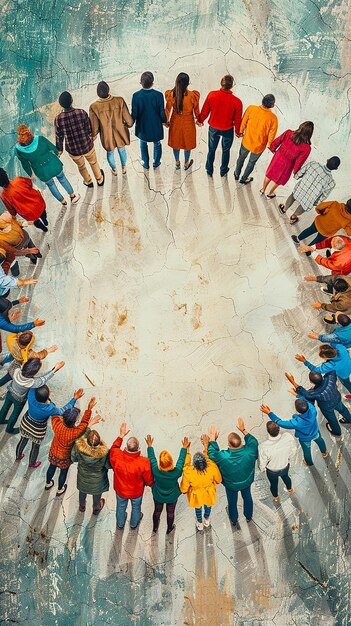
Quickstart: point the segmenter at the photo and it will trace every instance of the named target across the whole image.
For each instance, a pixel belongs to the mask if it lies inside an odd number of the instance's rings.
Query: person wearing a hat
[[[6,171],[0,167],[0,186],[3,190],[0,196],[8,212],[14,217],[18,215],[27,221],[32,221],[35,226],[45,232],[48,231],[47,225],[48,225],[46,210],[46,205],[44,199],[39,190],[34,188],[32,180],[30,178],[18,176],[10,180]]]

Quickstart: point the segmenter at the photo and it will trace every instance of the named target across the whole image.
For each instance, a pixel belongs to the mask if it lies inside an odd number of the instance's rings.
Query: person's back
[[[108,473],[109,463],[107,462],[109,450],[105,442],[101,440],[98,445],[94,446],[89,445],[87,441],[87,437],[91,431],[87,429],[82,437],[76,440],[72,450],[71,457],[73,461],[77,461],[78,465],[77,478],[77,486],[78,490],[86,494],[99,494],[109,489]]]
[[[31,179],[24,177],[18,176],[9,181],[9,185],[2,190],[1,198],[5,206],[11,215],[14,216],[17,214],[29,220],[33,219],[37,219],[37,213],[42,213],[45,209],[45,202],[43,197],[39,191],[33,188],[33,185]],[[31,208],[34,204],[37,210],[31,215]]]
[[[166,122],[166,118],[164,110],[164,99],[163,94],[152,87],[147,88],[142,88],[133,94],[132,99],[132,117],[135,121],[135,133],[137,137],[143,141],[150,142],[155,142],[160,141],[164,138],[163,126]]]
[[[117,494],[122,498],[132,499],[140,497],[143,493],[146,484],[152,485],[151,472],[151,467],[149,459],[141,455],[140,449],[132,452],[127,449],[121,450],[120,448],[121,442],[119,437],[113,444],[110,451],[110,460],[111,466],[114,472],[114,488]]]
[[[224,486],[234,490],[242,490],[249,486],[254,481],[255,466],[258,455],[258,441],[253,435],[247,434],[245,437],[245,445],[239,448],[229,448],[225,450],[219,450],[217,442],[211,441],[209,445],[209,456],[217,463],[223,478],[223,482]]]
[[[63,148],[61,138],[64,138],[65,146],[66,151],[71,155],[76,156],[84,155],[94,148],[89,118],[87,113],[84,109],[76,108],[72,106],[58,114],[55,120],[56,133],[57,143],[57,147],[60,152]]]
[[[270,108],[267,108],[262,105],[250,105],[245,112],[243,117],[242,126],[245,124],[245,130],[242,142],[243,146],[249,151],[257,154],[262,152],[268,144],[268,148],[275,137],[278,125],[277,117]]]
[[[259,445],[260,470],[263,470],[265,466],[274,471],[284,468],[288,464],[290,459],[296,451],[296,447],[295,438],[289,433],[285,432],[274,437],[270,437]]]

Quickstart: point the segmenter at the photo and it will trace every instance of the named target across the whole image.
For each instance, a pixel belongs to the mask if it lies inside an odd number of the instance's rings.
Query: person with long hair
[[[92,495],[93,501],[93,514],[97,516],[105,505],[105,499],[101,497],[103,493],[109,490],[108,470],[112,468],[109,462],[109,449],[96,430],[91,430],[87,428],[84,434],[75,441],[71,454],[71,460],[78,463],[77,476],[77,488],[79,492],[79,512],[85,512],[86,508],[86,499],[87,495]]]
[[[311,151],[311,139],[314,129],[314,124],[310,121],[301,123],[298,129],[294,131],[289,129],[275,139],[269,148],[274,155],[267,169],[262,188],[259,192],[264,195],[270,182],[273,183],[266,197],[270,200],[276,196],[275,191],[279,185],[284,186],[290,178],[292,173],[296,174],[307,159]]]
[[[168,145],[172,147],[176,163],[176,169],[180,170],[180,150],[184,149],[184,169],[187,170],[193,165],[193,159],[190,160],[191,151],[196,147],[196,132],[195,119],[198,121],[200,113],[199,105],[200,93],[194,90],[192,91],[188,89],[190,79],[188,74],[181,72],[176,79],[174,88],[170,89],[165,92],[166,106],[165,110],[167,119],[169,123],[169,132]]]

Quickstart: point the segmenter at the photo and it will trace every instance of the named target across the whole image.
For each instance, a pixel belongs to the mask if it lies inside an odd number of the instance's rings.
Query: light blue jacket
[[[350,378],[351,370],[351,360],[347,349],[343,345],[335,343],[333,347],[337,350],[337,355],[335,358],[325,361],[322,365],[318,366],[313,365],[309,361],[305,361],[304,365],[312,371],[324,374],[331,371],[335,370],[338,377],[344,379]]]

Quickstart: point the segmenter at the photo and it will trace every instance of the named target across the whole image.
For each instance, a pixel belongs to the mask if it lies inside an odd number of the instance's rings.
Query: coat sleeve
[[[41,360],[45,359],[48,355],[48,351],[45,349],[39,351],[31,350],[29,352],[29,358],[37,358]]]
[[[210,441],[208,447],[208,457],[217,464],[221,457],[221,452],[218,445],[217,441]]]
[[[93,110],[92,106],[90,106],[89,111],[89,115],[91,126],[92,132],[92,136],[94,137],[98,135],[100,131],[100,127],[99,120],[94,110]]]
[[[150,461],[149,459],[146,459],[147,463],[142,475],[145,485],[149,486],[151,488],[154,483],[154,479],[151,466]]]
[[[335,188],[336,184],[334,180],[331,180],[329,183],[324,186],[319,196],[316,201],[316,204],[321,203],[324,199],[328,197],[328,196],[334,188]]]
[[[57,415],[63,415],[64,412],[68,409],[76,405],[76,399],[74,398],[72,398],[69,402],[62,407],[60,408],[56,407],[56,406],[54,407]]]
[[[187,448],[182,448],[179,455],[175,468],[177,477],[180,477],[182,474],[185,462],[187,452]]]
[[[250,434],[247,434],[244,436],[245,444],[250,450],[251,451],[255,453],[257,459],[258,455],[258,440],[254,436]]]
[[[172,90],[167,90],[165,93],[165,99],[166,103],[165,112],[167,120],[167,122],[170,118],[173,106],[173,99]]]
[[[157,460],[155,455],[154,448],[152,447],[148,447],[147,450],[148,457],[150,461],[151,467],[153,470],[154,468],[157,469],[158,467]]]
[[[261,472],[265,471],[268,460],[268,456],[264,445],[260,444],[259,447],[258,451],[259,453],[258,466]]]
[[[313,403],[315,400],[320,394],[321,393],[316,390],[312,389],[308,390],[302,386],[299,385],[296,389],[297,394],[300,396]]]
[[[131,115],[135,123],[135,120],[136,122],[138,116],[137,105],[137,100],[135,97],[135,95],[132,96],[131,109]]]
[[[84,433],[87,428],[91,415],[91,410],[87,409],[84,413],[80,423],[79,425],[70,429],[73,435],[74,432],[74,438],[78,438],[79,437]]]
[[[213,474],[214,482],[217,484],[221,484],[222,482],[222,476],[218,467],[213,461],[210,461],[211,465],[213,469]]]
[[[242,113],[243,107],[242,102],[241,100],[237,98],[236,107],[235,105],[233,122],[234,128],[236,133],[239,134],[240,130],[241,123],[242,117]]]
[[[245,112],[242,119],[240,127],[240,134],[244,133],[245,132],[248,121],[249,120],[250,106],[245,110]]]
[[[165,111],[165,107],[164,98],[162,93],[160,93],[159,100],[159,113],[162,123],[166,123],[167,121],[167,119]]]
[[[269,415],[270,419],[278,424],[280,427],[290,429],[295,429],[295,423],[293,419],[289,420],[283,420],[281,419],[276,415],[272,412],[270,412]]]
[[[71,458],[72,462],[77,462],[78,460],[78,454],[75,442],[71,452]]]
[[[319,214],[323,215],[327,214],[333,203],[331,202],[322,202],[315,207],[315,211]]]
[[[335,258],[333,254],[328,258],[322,256],[318,254],[315,258],[315,262],[319,265],[327,268],[331,270],[332,271],[340,271],[340,265]]]
[[[327,372],[335,370],[335,366],[334,365],[331,361],[327,361],[323,363],[323,364],[319,366],[315,366],[308,361],[305,361],[304,365],[311,371],[323,374],[327,373]]]
[[[123,106],[122,113],[123,123],[129,128],[131,128],[133,126],[134,122],[134,120],[129,111],[128,107],[126,103],[123,98]]]
[[[206,120],[210,113],[211,109],[209,97],[209,94],[206,98],[201,110],[199,118],[199,122],[202,123]]]
[[[57,155],[58,154],[58,150],[56,146],[50,141],[47,138],[42,136],[42,138],[44,142],[46,145],[47,149],[51,152],[52,152]]]
[[[179,486],[182,493],[187,493],[190,487],[190,483],[187,470],[186,471],[186,467],[184,467],[183,475],[182,478],[181,482]]]
[[[16,150],[16,154],[21,163],[23,168],[28,175],[29,176],[31,176],[33,172],[30,162],[28,161],[23,153],[17,149]]]
[[[46,384],[48,380],[50,380],[55,374],[56,373],[52,370],[41,376],[37,376],[33,377],[33,381],[32,388],[38,388]]]
[[[15,217],[17,214],[17,212],[14,206],[10,203],[6,197],[2,196],[1,195],[1,199],[5,207],[12,216]]]
[[[296,173],[294,177],[295,179],[299,179],[303,177],[305,174],[307,170],[308,166],[308,164],[304,164]]]
[[[55,132],[56,146],[59,152],[63,152],[64,138],[64,134],[62,126],[58,117],[56,117],[55,120]]]
[[[30,322],[26,324],[16,325],[7,320],[2,316],[0,314],[0,329],[4,330],[8,332],[12,332],[16,333],[23,332],[28,330],[32,330],[35,326],[34,322]]]
[[[320,342],[325,343],[340,343],[340,337],[335,333],[330,333],[326,334],[319,334],[318,338]]]
[[[340,300],[334,300],[329,303],[322,303],[322,304],[321,308],[329,312],[335,313],[339,311],[341,312],[348,311],[350,308],[350,301],[346,301],[346,302],[339,299]]]
[[[271,152],[275,152],[284,140],[286,135],[287,131],[286,131],[280,135],[276,138],[274,140],[271,144],[270,147]]]
[[[198,120],[200,115],[199,100],[200,102],[200,94],[199,92],[194,90],[193,93],[193,106],[195,118]]]
[[[268,138],[267,145],[270,150],[271,145],[275,138],[278,128],[278,120],[276,115],[272,121],[268,135]]]
[[[297,158],[294,165],[293,172],[295,174],[305,162],[307,159],[311,151],[311,145],[307,144],[303,144],[303,148]]]
[[[92,135],[92,129],[90,119],[88,114],[85,110],[84,112],[84,126],[85,132],[88,137],[91,137]]]

